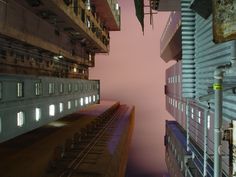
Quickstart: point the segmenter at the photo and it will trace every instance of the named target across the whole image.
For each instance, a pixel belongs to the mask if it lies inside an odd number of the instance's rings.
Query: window
[[[62,83],[60,83],[59,90],[60,93],[63,93],[64,89],[64,84]]]
[[[94,94],[93,96],[93,102],[97,101],[96,100],[96,98]]]
[[[75,107],[79,106],[78,105],[78,100],[75,100]]]
[[[201,124],[201,111],[199,111],[198,114],[198,123]]]
[[[54,83],[49,83],[49,89],[48,87],[49,91],[49,94],[53,94],[55,89],[55,87]]]
[[[2,94],[3,96],[2,92],[3,88],[2,90],[2,82],[0,82],[0,101],[2,98]]]
[[[89,98],[87,97],[85,97],[85,104],[88,104],[89,102]]]
[[[77,93],[78,89],[78,84],[73,85],[75,86],[75,90]]]
[[[207,117],[207,128],[210,129],[211,120],[211,116],[209,114]]]
[[[22,127],[24,123],[24,113],[21,111],[17,113],[17,125],[18,127]]]
[[[55,104],[54,106],[53,104],[49,106],[49,116],[55,116]]]
[[[80,98],[80,105],[83,106],[84,105],[84,101],[83,98]]]
[[[68,101],[68,109],[71,109],[71,101]]]
[[[97,99],[98,101],[100,97],[98,93],[97,95]]]
[[[72,92],[72,87],[70,82],[68,85],[68,92]]]
[[[60,113],[63,112],[63,103],[59,103],[59,111]]]
[[[36,121],[39,121],[41,118],[41,109],[39,108],[35,108],[35,117]]]
[[[191,118],[194,119],[194,110],[195,109],[191,108]]]
[[[117,2],[115,5],[115,8],[118,12],[119,8],[119,4]]]
[[[23,97],[23,83],[22,82],[18,82],[17,85],[17,97]]]
[[[89,103],[93,102],[92,101],[92,99],[90,95],[89,97]]]
[[[39,83],[35,83],[35,95],[37,96],[41,95],[41,83],[37,82]]]

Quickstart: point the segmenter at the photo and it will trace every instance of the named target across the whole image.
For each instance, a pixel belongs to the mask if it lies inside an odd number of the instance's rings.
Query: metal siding
[[[195,73],[194,54],[194,39],[195,21],[195,17],[194,12],[190,9],[189,8],[191,1],[192,0],[181,0],[181,17],[182,31],[181,29],[182,35],[182,94],[184,98],[193,98],[195,95]]]

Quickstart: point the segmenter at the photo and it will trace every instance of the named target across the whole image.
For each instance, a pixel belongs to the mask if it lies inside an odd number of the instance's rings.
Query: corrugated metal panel
[[[182,93],[183,97],[188,98],[193,98],[195,95],[195,73],[194,54],[194,41],[195,21],[195,13],[190,9],[189,8],[191,1],[192,0],[181,0],[181,8],[182,28]]]
[[[206,20],[200,16],[196,14],[196,21],[195,44],[195,54],[196,76],[196,98],[208,94],[208,88],[211,87],[214,81],[214,77],[213,76],[215,68],[220,65],[225,64],[230,62],[232,55],[232,48],[235,47],[235,42],[227,42],[219,44],[215,44],[213,41],[212,26],[212,15]],[[236,119],[236,109],[235,105],[236,101],[236,96],[230,96],[224,97],[223,110],[224,117],[228,119]],[[227,75],[224,79],[224,84],[226,85],[235,83],[235,77],[227,77]],[[214,100],[211,100],[212,105],[212,109],[214,109]]]

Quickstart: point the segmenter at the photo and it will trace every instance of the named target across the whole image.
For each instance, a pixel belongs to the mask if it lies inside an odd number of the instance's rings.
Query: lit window
[[[17,113],[17,125],[18,127],[22,127],[24,123],[24,113],[21,111]]]
[[[198,114],[198,123],[201,124],[201,111],[199,111]]]
[[[195,109],[191,108],[191,118],[194,119],[194,110]]]
[[[74,74],[75,73],[77,72],[77,68],[75,66],[73,69]]]
[[[97,101],[96,100],[96,98],[94,94],[93,96],[93,102]]]
[[[71,109],[71,101],[68,101],[68,109]]]
[[[93,60],[92,59],[92,56],[89,52],[89,61]]]
[[[59,112],[61,113],[63,110],[63,103],[59,103]]]
[[[87,97],[85,97],[85,104],[88,104],[89,102],[89,98]]]
[[[117,2],[115,5],[116,10],[118,11],[119,9],[119,4]]]
[[[41,83],[35,83],[35,95],[37,96],[41,95]]]
[[[76,99],[75,101],[75,107],[79,106],[78,105],[78,101]]]
[[[68,85],[68,92],[71,92],[72,91],[72,87],[70,82]]]
[[[0,99],[2,99],[2,89],[3,91],[2,87],[2,83],[0,81]]]
[[[83,98],[80,98],[80,105],[83,106],[84,105],[84,101]]]
[[[92,99],[90,95],[89,97],[89,103],[93,102],[92,101]]]
[[[36,108],[35,111],[35,117],[36,121],[39,121],[41,118],[41,109],[40,108]]]
[[[17,97],[23,97],[23,83],[22,82],[18,82],[17,85]]]
[[[60,83],[59,90],[60,93],[63,93],[64,89],[64,87],[63,83]]]
[[[55,116],[55,104],[54,106],[53,104],[49,106],[49,116]]]
[[[184,104],[182,102],[182,106],[181,104],[182,108],[181,109],[183,113],[184,111]]]
[[[53,94],[54,92],[55,87],[54,83],[49,83],[48,87],[49,85],[48,90],[49,94]]]
[[[207,117],[207,128],[210,129],[211,120],[211,116],[209,114]]]

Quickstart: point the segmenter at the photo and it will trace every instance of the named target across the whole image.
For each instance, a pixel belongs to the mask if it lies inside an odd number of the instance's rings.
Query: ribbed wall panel
[[[212,15],[206,20],[200,16],[196,14],[196,18],[195,20],[196,24],[195,39],[195,55],[196,77],[196,96],[197,98],[204,95],[207,95],[209,88],[211,88],[214,81],[214,71],[217,66],[224,64],[229,63],[232,57],[232,48],[235,47],[235,42],[227,42],[219,44],[215,44],[213,41],[212,26]],[[236,119],[236,109],[235,105],[236,101],[236,96],[230,96],[224,97],[223,112],[224,118],[229,119]],[[229,84],[236,83],[235,78],[224,76],[224,84],[231,83]],[[214,112],[214,99],[210,101],[212,106],[211,107]]]
[[[181,15],[182,21],[181,19],[182,29],[182,79],[182,94],[184,98],[193,98],[195,95],[195,73],[194,54],[194,41],[195,21],[195,17],[194,12],[190,9],[189,8],[191,1],[192,0],[181,0]]]

